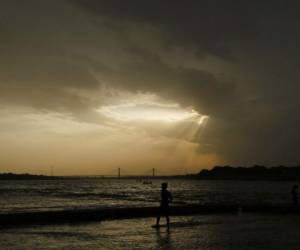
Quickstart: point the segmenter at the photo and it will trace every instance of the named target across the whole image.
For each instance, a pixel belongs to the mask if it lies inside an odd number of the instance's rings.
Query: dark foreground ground
[[[209,215],[178,217],[173,217],[170,232],[164,227],[157,231],[150,226],[154,224],[154,218],[147,218],[123,220],[116,220],[90,223],[67,225],[53,225],[22,227],[6,229],[2,229],[0,232],[1,249],[19,249],[43,249],[47,250],[54,249],[143,249],[207,249],[214,250],[235,249],[239,250],[244,249],[300,249],[300,239],[299,234],[300,216],[296,214],[282,215],[243,214],[237,215],[225,214],[227,215]]]

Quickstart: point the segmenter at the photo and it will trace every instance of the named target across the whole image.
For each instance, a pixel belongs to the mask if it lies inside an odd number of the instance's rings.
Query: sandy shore
[[[2,230],[0,235],[1,249],[5,250],[8,249],[43,249],[47,250],[52,249],[99,249],[217,249],[215,250],[227,249],[299,249],[300,244],[299,231],[300,217],[297,215],[255,215],[245,214],[243,215],[209,215],[182,217],[173,217],[170,232],[164,226],[159,231],[150,227],[154,224],[154,218],[119,220],[81,224],[65,225],[54,225],[8,229]]]

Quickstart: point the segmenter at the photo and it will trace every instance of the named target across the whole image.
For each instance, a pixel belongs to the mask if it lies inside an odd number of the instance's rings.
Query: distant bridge
[[[97,177],[110,178],[123,178],[121,177],[127,178],[132,177],[141,178],[145,178],[145,177],[149,178],[153,178],[158,177],[156,168],[152,168],[145,171],[144,172],[144,173],[137,174],[133,174],[123,170],[124,169],[118,168],[112,173],[109,173],[101,175],[96,175]]]

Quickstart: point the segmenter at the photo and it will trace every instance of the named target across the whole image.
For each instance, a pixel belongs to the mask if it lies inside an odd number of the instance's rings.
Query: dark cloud
[[[212,116],[221,117],[230,116],[234,117],[234,113],[241,107],[240,99],[235,90],[235,84],[219,81],[210,73],[200,70],[179,67],[175,68],[158,61],[148,62],[127,65],[118,70],[105,72],[102,72],[103,81],[109,82],[114,86],[121,89],[135,91],[154,92],[170,100],[175,100],[186,106],[194,106],[203,114],[208,114]]]
[[[223,160],[234,164],[263,163],[283,163],[298,164],[299,143],[296,139],[299,134],[299,119],[297,115],[299,103],[298,97],[299,39],[297,5],[291,0],[279,5],[275,0],[272,5],[258,1],[171,1],[112,0],[108,1],[84,0],[54,1],[43,1],[31,0],[24,3],[17,1],[4,1],[0,3],[0,30],[1,34],[0,53],[0,102],[2,106],[14,104],[31,106],[37,109],[47,109],[72,113],[76,118],[96,122],[100,122],[94,116],[93,110],[101,104],[101,96],[97,101],[83,92],[97,92],[103,82],[112,88],[134,92],[150,92],[179,103],[185,106],[193,106],[201,113],[211,117],[205,132],[199,131],[194,141],[199,143],[199,151],[217,153]],[[186,57],[176,56],[177,60],[169,62],[166,54],[175,53],[177,48],[181,48],[185,53],[194,56],[196,63],[185,61]],[[210,69],[202,67],[209,59],[214,60]],[[214,72],[217,68],[221,68],[222,78]]]
[[[70,23],[67,18],[73,15],[67,12],[72,10],[71,6],[67,5],[67,9],[63,8],[57,11],[58,7],[66,6],[62,0],[62,6],[59,1],[47,1],[44,5],[37,1],[29,1],[25,4],[14,1],[4,1],[0,3],[1,9],[0,27],[1,35],[0,54],[1,58],[0,63],[0,84],[1,96],[0,105],[9,104],[30,106],[40,109],[63,110],[67,112],[75,112],[78,110],[90,108],[91,104],[89,100],[73,92],[68,91],[68,89],[96,90],[99,86],[99,82],[95,78],[90,70],[91,60],[86,57],[80,56],[80,49],[83,44],[78,42],[80,38],[81,34],[76,35],[74,32],[74,25],[76,26],[79,21],[75,19]],[[72,42],[78,45],[73,48]],[[100,64],[96,66],[100,69]]]
[[[166,46],[181,46],[189,49],[192,47],[196,50],[196,54],[201,57],[205,56],[208,53],[224,58],[232,58],[231,48],[233,43],[253,39],[257,34],[257,28],[255,22],[248,11],[248,4],[240,1],[228,1],[224,2],[218,1],[180,1],[164,0],[144,1],[134,0],[129,2],[120,0],[105,1],[89,0],[74,0],[78,3],[95,12],[96,14],[108,16],[117,21],[128,20],[135,23],[144,23],[150,25],[159,29],[166,34],[166,40],[161,42]]]

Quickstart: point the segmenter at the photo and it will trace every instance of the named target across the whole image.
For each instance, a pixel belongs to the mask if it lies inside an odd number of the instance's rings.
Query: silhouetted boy
[[[172,201],[172,197],[171,193],[167,190],[168,184],[166,183],[162,183],[161,188],[161,198],[159,212],[158,217],[157,215],[156,226],[158,229],[159,225],[161,215],[166,217],[167,226],[169,229],[169,209],[170,211],[169,205]]]
[[[298,205],[298,191],[297,193],[298,186],[296,185],[294,185],[291,192],[292,196],[293,203],[294,205]]]

